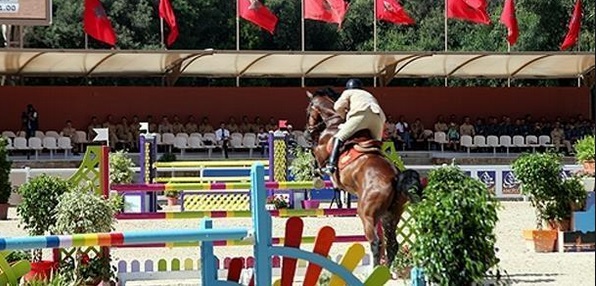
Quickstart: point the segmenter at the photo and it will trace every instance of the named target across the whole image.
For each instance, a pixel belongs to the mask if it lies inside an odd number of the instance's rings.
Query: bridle
[[[333,115],[326,117],[322,115],[326,114],[320,110],[322,109],[313,103],[314,97],[313,97],[310,102],[307,112],[308,117],[307,120],[308,124],[306,128],[306,134],[308,139],[310,140],[314,139],[310,136],[313,134],[323,132],[327,128],[329,124],[332,120],[341,119],[341,118],[336,112]],[[329,97],[325,96],[321,96],[317,96],[328,101],[333,104],[333,101]]]

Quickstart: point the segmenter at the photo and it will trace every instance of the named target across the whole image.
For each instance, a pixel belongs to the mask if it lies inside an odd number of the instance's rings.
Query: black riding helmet
[[[346,83],[346,89],[358,89],[362,88],[362,82],[358,79],[349,79]]]

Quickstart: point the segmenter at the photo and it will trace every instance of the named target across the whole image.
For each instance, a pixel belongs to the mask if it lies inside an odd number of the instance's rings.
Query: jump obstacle
[[[346,253],[339,264],[334,262],[326,257],[335,237],[334,229],[325,226],[319,231],[313,253],[299,249],[302,236],[303,224],[300,218],[294,217],[289,219],[286,226],[286,240],[283,246],[272,246],[271,217],[265,208],[267,192],[264,176],[264,166],[256,162],[251,169],[251,184],[250,188],[253,228],[213,228],[213,221],[209,218],[203,218],[199,229],[179,229],[83,234],[51,236],[0,238],[0,251],[5,250],[99,246],[109,247],[152,243],[187,242],[200,242],[201,266],[201,285],[240,285],[241,260],[237,259],[230,262],[230,266],[227,281],[217,280],[216,261],[213,250],[215,240],[254,239],[253,253],[254,257],[254,273],[251,285],[272,285],[272,256],[283,256],[281,279],[274,285],[291,285],[295,275],[297,259],[309,261],[303,285],[315,285],[323,267],[335,275],[331,279],[330,285],[384,285],[390,278],[389,269],[385,266],[377,266],[363,283],[351,272],[364,256],[364,247],[360,244],[353,244]]]

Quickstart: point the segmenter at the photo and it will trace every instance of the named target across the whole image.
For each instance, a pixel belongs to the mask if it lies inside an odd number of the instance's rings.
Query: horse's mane
[[[333,88],[329,87],[326,87],[319,89],[314,92],[314,96],[327,96],[333,100],[333,101],[337,101],[341,94],[335,91]]]

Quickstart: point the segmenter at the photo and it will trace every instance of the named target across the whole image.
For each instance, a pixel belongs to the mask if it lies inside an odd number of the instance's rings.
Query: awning
[[[1,49],[0,54],[0,75],[55,77],[60,76],[90,77],[113,76],[124,77],[131,76],[220,77],[304,77],[308,78],[359,77],[410,78],[448,77],[453,78],[577,78],[593,70],[595,66],[595,56],[593,52],[529,52],[525,53],[451,52],[299,52],[273,51],[229,51],[207,50],[185,51],[177,50],[161,51],[113,50],[53,50]]]

